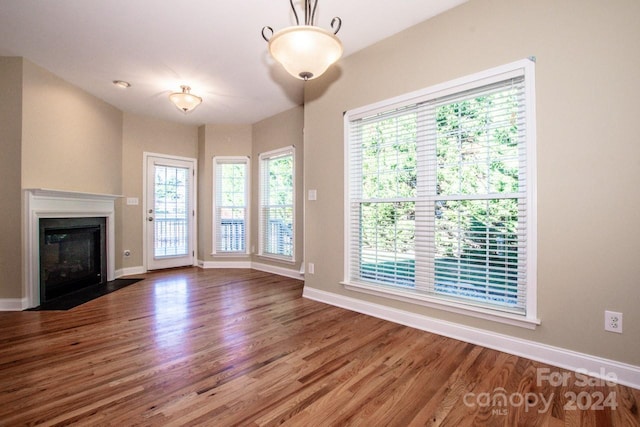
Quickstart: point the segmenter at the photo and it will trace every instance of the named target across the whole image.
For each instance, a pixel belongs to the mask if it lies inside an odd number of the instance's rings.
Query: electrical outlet
[[[618,333],[622,333],[623,321],[623,314],[619,312],[605,311],[605,330],[608,331]]]

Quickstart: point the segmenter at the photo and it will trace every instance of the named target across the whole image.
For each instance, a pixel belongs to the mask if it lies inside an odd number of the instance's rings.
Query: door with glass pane
[[[147,175],[145,212],[146,236],[146,252],[147,270],[151,270],[191,265],[194,265],[194,244],[193,240],[194,216],[194,161],[150,156],[147,159]]]

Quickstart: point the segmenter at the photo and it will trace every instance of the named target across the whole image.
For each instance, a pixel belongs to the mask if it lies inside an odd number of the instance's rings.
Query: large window
[[[535,136],[533,88],[533,62],[525,60],[469,77],[350,112],[345,115],[346,136],[348,143],[347,177],[348,183],[346,220],[348,252],[345,281],[350,288],[411,299],[456,311],[528,325],[536,322],[535,287]]]
[[[249,159],[245,157],[214,157],[214,177],[215,181],[214,188],[214,253],[221,254],[243,254],[248,253],[248,225],[249,217],[248,213],[249,171]]]
[[[295,250],[294,246],[295,240],[295,176],[294,147],[289,147],[282,149],[260,154],[260,250],[260,255],[294,262]]]

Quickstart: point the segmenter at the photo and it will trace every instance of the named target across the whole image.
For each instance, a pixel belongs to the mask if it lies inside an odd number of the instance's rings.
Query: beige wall
[[[139,201],[139,205],[126,205],[126,198],[117,203],[121,215],[116,219],[119,225],[116,237],[117,242],[116,269],[133,268],[143,266],[143,224],[144,219],[143,208],[143,153],[145,152],[192,158],[198,158],[198,128],[194,126],[184,125],[132,114],[124,113],[122,153],[122,194],[128,197],[136,197]],[[132,252],[129,257],[124,257],[123,252],[126,248]]]
[[[122,138],[122,112],[25,59],[24,66],[22,152],[22,188],[45,188],[109,194],[119,194],[121,190]]]
[[[21,231],[22,227],[21,204],[21,145],[22,123],[22,84],[23,62],[22,58],[12,57],[0,57],[0,145],[1,149],[0,160],[0,204],[0,269],[0,298],[22,298],[22,271],[20,267],[21,253]]]
[[[248,261],[248,257],[212,256],[213,245],[212,236],[213,210],[213,157],[218,156],[244,156],[251,157],[252,138],[251,131],[251,125],[206,125],[199,128],[199,179],[200,183],[199,194],[199,260],[204,262],[213,261],[225,262],[242,261]]]
[[[122,113],[115,108],[77,88],[38,66],[22,58],[0,58],[1,87],[3,96],[11,95],[10,102],[2,102],[0,118],[2,124],[0,133],[3,145],[2,170],[3,216],[3,227],[11,224],[11,229],[4,233],[0,247],[0,265],[4,271],[5,262],[11,262],[10,272],[2,272],[0,298],[19,298],[23,296],[20,267],[23,255],[20,250],[22,216],[21,189],[26,188],[45,188],[109,194],[119,194],[121,189],[122,139]],[[4,243],[12,243],[11,247]]]
[[[633,0],[598,1],[516,0],[473,0],[463,5],[342,60],[327,76],[308,82],[305,95],[305,187],[318,189],[318,201],[306,203],[306,259],[315,263],[315,274],[306,278],[306,286],[517,337],[640,366],[640,227],[637,220],[640,209],[640,149],[636,128],[640,82],[636,75],[640,65],[640,25],[640,2]],[[530,56],[537,56],[536,68],[538,184],[538,315],[543,324],[533,331],[347,291],[339,283],[343,278],[343,112],[347,110]],[[604,309],[620,311],[624,313],[624,334],[612,334],[603,330]]]
[[[253,128],[252,181],[251,185],[252,199],[251,222],[253,226],[251,232],[251,245],[255,247],[253,261],[298,271],[303,260],[304,249],[303,245],[304,221],[304,161],[305,157],[303,141],[304,115],[304,107],[296,107],[254,124]],[[255,255],[258,251],[259,191],[259,154],[288,146],[295,146],[295,165],[296,173],[295,182],[296,188],[295,233],[296,237],[295,246],[295,264],[279,262],[272,259]]]
[[[198,127],[197,141],[198,147],[198,187],[197,191],[198,205],[198,214],[197,218],[198,222],[197,226],[199,235],[197,253],[200,262],[206,254],[206,246],[211,244],[211,237],[207,238],[207,229],[210,236],[211,226],[206,223],[210,222],[211,214],[211,208],[206,208],[207,198],[211,201],[211,196],[206,193],[210,193],[210,189],[206,188],[203,184],[206,180],[207,174],[205,162],[207,148],[206,143],[206,125]]]

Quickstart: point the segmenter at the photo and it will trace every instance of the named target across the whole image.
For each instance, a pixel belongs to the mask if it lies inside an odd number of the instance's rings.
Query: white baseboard
[[[304,275],[297,270],[280,267],[267,264],[259,263],[248,261],[209,261],[197,260],[197,266],[204,269],[230,268],[239,269],[254,269],[296,279],[303,279]],[[119,269],[115,271],[115,277],[118,278],[124,276],[142,274],[146,273],[143,266]]]
[[[208,261],[198,260],[198,266],[204,269],[227,268],[253,269],[291,278],[302,280],[304,276],[297,270],[261,263],[248,261]]]
[[[207,269],[225,268],[229,268],[250,269],[251,267],[251,261],[206,261],[198,260],[197,264],[200,268]]]
[[[616,376],[616,383],[640,389],[640,367],[591,355],[492,332],[384,306],[337,294],[304,286],[303,297],[350,310],[429,332],[448,337],[537,361],[568,370],[584,373],[606,380],[610,380],[612,374]]]
[[[119,278],[125,276],[143,274],[145,273],[145,270],[143,266],[139,266],[135,267],[131,267],[127,268],[119,269],[115,271],[115,278]]]
[[[270,273],[282,276],[300,280],[304,280],[304,275],[300,274],[298,270],[281,267],[271,265],[262,263],[252,262],[250,267],[253,269]]]
[[[24,310],[28,308],[28,302],[27,298],[0,298],[0,311],[20,311]]]

